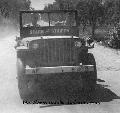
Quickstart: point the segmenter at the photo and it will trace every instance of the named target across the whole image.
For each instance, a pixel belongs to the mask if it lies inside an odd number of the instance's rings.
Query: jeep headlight
[[[39,48],[39,44],[37,43],[32,43],[31,48],[34,49],[38,49]]]
[[[75,46],[77,47],[81,47],[82,45],[81,41],[75,41]]]

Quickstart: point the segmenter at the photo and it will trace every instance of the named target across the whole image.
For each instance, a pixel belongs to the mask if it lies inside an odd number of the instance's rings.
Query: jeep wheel
[[[25,67],[22,60],[19,58],[17,60],[17,72],[18,86],[20,96],[23,101],[28,101],[31,96],[33,97],[30,92],[28,88],[28,84],[27,86],[28,82],[28,80],[26,76],[24,76],[24,71]]]
[[[83,84],[85,88],[83,89],[88,90],[95,90],[97,78],[97,72],[95,59],[93,55],[94,54],[88,53],[87,54],[82,61],[83,65],[94,65],[94,71],[92,72],[84,72],[86,73],[82,76]]]

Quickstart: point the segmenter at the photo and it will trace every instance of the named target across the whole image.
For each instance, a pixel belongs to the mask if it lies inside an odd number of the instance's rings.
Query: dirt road
[[[16,53],[14,47],[15,42],[14,39],[15,35],[12,35],[8,37],[0,40],[0,85],[0,113],[120,113],[120,97],[119,99],[120,93],[120,54],[119,50],[117,53],[117,51],[102,47],[102,46],[97,45],[96,44],[94,49],[90,50],[95,56],[97,62],[98,76],[98,82],[96,90],[92,95],[91,93],[91,98],[93,102],[100,102],[100,104],[90,103],[92,104],[86,104],[66,105],[43,105],[31,105],[23,104],[21,100],[20,99],[17,86],[16,73],[16,65],[15,67],[16,59]]]

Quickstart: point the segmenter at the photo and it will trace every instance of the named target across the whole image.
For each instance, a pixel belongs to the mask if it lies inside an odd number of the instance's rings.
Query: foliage
[[[92,35],[94,39],[95,30],[98,24],[99,25],[102,21],[102,20],[104,13],[104,8],[100,0],[83,0],[79,1],[79,2],[76,7],[79,13],[79,18],[80,22],[83,26],[83,32],[84,30],[86,26],[86,25],[90,25],[92,29]]]
[[[115,27],[120,21],[120,0],[106,0],[105,4],[104,5],[105,9],[105,13],[106,15],[105,16],[106,24],[113,24]]]
[[[30,8],[31,1],[29,0],[0,0],[0,15],[1,15],[6,18],[12,19],[18,21],[19,17],[19,16],[18,13],[19,15],[19,10],[29,10]]]
[[[77,4],[79,0],[54,0],[56,1],[52,4],[47,4],[49,5],[45,6],[44,10],[50,10],[63,9],[75,9],[76,8],[76,4]]]
[[[83,25],[83,31],[84,31],[86,26],[89,25],[91,26],[92,30],[92,34],[94,37],[94,31],[95,33],[96,26],[102,22],[102,20],[104,13],[104,9],[103,5],[102,5],[100,0],[54,0],[56,1],[52,4],[47,4],[49,5],[45,7],[45,10],[49,10],[62,9],[76,9],[78,10],[79,18],[79,24]]]

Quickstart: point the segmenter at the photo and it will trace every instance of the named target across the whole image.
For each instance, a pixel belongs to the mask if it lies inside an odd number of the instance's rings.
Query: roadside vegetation
[[[2,36],[4,36],[4,33],[5,35],[7,31],[10,32],[11,32],[12,29],[16,29],[18,28],[19,16],[19,10],[29,10],[31,5],[31,1],[29,0],[0,0],[0,31],[1,31],[0,33],[3,34]]]
[[[52,4],[47,4],[49,5],[45,6],[44,10],[48,10],[65,9],[76,9],[78,11],[79,15],[79,25],[82,30],[81,32],[92,36],[92,38],[96,40],[97,41],[104,41],[109,39],[110,37],[110,31],[120,23],[120,0],[54,0],[56,1]]]
[[[78,12],[79,19],[78,17],[80,29],[80,33],[84,35],[90,36],[95,40],[104,42],[110,38],[110,34],[113,29],[119,25],[120,21],[120,0],[56,0],[51,4],[49,4],[44,7],[44,10],[48,10],[65,9],[76,9]],[[11,24],[14,26],[19,26],[19,10],[34,10],[34,8],[31,8],[31,0],[0,0],[0,25],[2,26],[11,25]],[[57,21],[58,16],[54,16],[54,20],[56,18]]]

